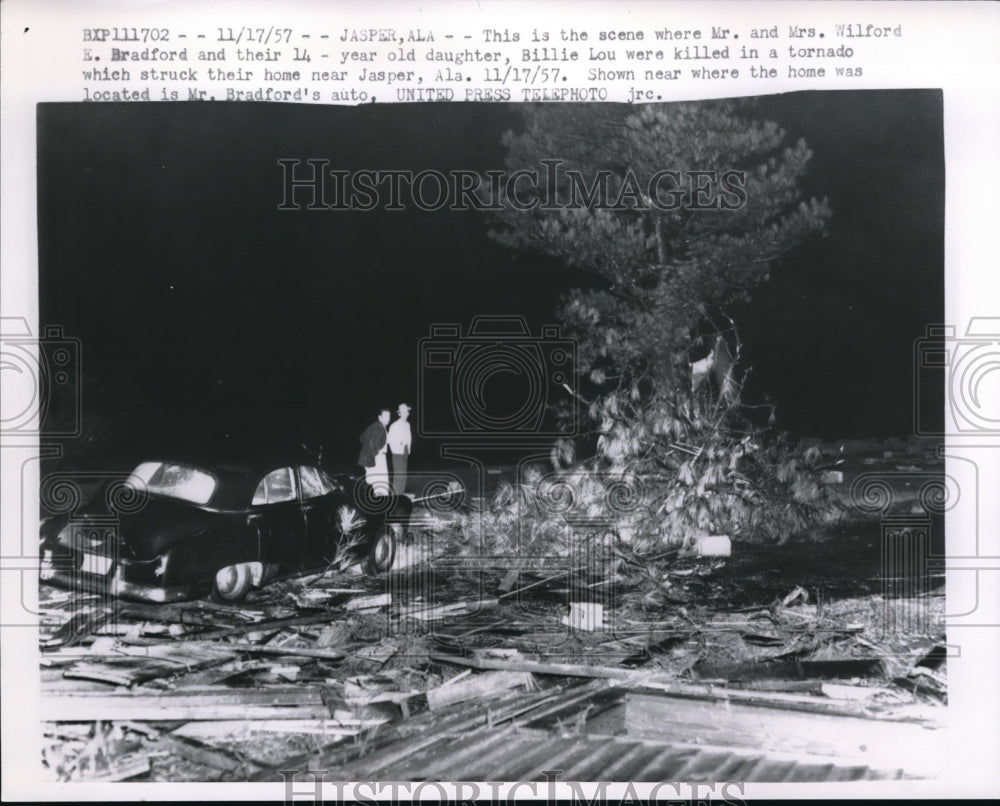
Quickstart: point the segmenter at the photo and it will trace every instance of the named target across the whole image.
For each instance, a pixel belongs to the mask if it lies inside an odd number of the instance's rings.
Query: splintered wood
[[[382,581],[334,574],[282,580],[255,592],[242,608],[199,602],[155,606],[74,596],[43,586],[41,716],[45,736],[44,761],[54,781],[170,780],[185,781],[262,780],[299,759],[321,758],[355,772],[370,750],[387,759],[408,759],[414,741],[427,746],[474,726],[493,731],[523,718],[537,736],[560,737],[617,730],[650,735],[674,723],[687,742],[761,742],[774,732],[758,728],[754,708],[766,708],[772,724],[788,724],[786,750],[846,752],[869,720],[894,721],[915,708],[938,708],[947,698],[947,646],[943,631],[943,594],[915,601],[883,599],[853,575],[829,580],[817,575],[842,556],[857,556],[859,542],[782,546],[785,570],[774,578],[775,550],[755,551],[715,534],[646,559],[628,555],[599,578],[580,567],[514,560],[492,569],[484,559],[460,558],[451,570],[416,566]],[[922,628],[904,636],[886,629],[902,607],[919,607],[925,617]],[[826,720],[827,735],[810,735],[809,718]],[[891,745],[906,730],[892,726],[878,733]],[[738,707],[739,713],[716,724],[703,721]],[[581,692],[543,718],[567,692]],[[914,745],[928,751],[924,735],[914,731]],[[602,697],[619,697],[614,715]],[[837,723],[854,730],[837,737]]]

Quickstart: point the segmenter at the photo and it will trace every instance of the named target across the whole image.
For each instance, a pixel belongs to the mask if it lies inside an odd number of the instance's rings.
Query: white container
[[[701,536],[694,538],[693,552],[699,556],[730,556],[731,552],[731,540],[729,536],[723,535],[717,535],[713,536]]]
[[[569,615],[566,623],[571,629],[592,632],[603,629],[603,605],[599,603],[587,602],[571,602],[569,606]]]

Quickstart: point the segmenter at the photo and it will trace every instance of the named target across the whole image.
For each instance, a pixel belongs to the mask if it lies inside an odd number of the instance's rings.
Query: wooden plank
[[[582,566],[581,568],[565,570],[515,590],[510,591],[502,594],[497,598],[501,599],[516,595],[525,591],[556,580],[566,576],[576,571],[582,570]]]
[[[475,658],[437,653],[430,653],[429,658],[435,661],[470,667],[483,670],[519,671],[543,674],[610,679],[625,679],[636,676],[635,671],[627,669],[592,665],[547,663],[520,659],[510,660],[479,657]]]
[[[150,769],[150,761],[148,755],[141,752],[132,754],[116,759],[107,772],[101,775],[81,778],[80,782],[91,783],[106,783],[122,781],[147,773]]]
[[[457,615],[466,615],[479,612],[485,609],[496,607],[498,603],[497,599],[479,599],[471,601],[442,605],[431,605],[420,607],[402,606],[399,613],[400,617],[426,621]]]
[[[459,702],[488,699],[510,689],[519,688],[530,690],[533,686],[533,680],[530,673],[517,671],[494,671],[476,675],[457,683],[452,682],[426,692],[428,708],[432,711],[439,710]]]
[[[179,689],[185,689],[201,687],[220,683],[238,675],[267,668],[269,664],[263,661],[249,660],[247,661],[234,661],[202,671],[187,674],[173,683]]]
[[[237,753],[221,747],[213,747],[202,742],[195,738],[179,735],[175,732],[165,739],[173,753],[195,763],[225,772],[238,772],[245,777],[260,771],[261,765]]]
[[[344,725],[331,718],[268,720],[256,723],[252,723],[246,720],[220,720],[212,721],[190,722],[175,730],[172,735],[206,739],[216,739],[253,732],[323,735],[332,737],[355,736],[364,730],[384,724],[384,720],[364,720],[358,725]]]
[[[181,676],[189,672],[198,671],[221,665],[236,658],[234,653],[221,651],[218,647],[209,647],[201,654],[168,645],[161,647],[133,648],[123,648],[128,654],[114,654],[92,655],[77,661],[63,672],[64,678],[94,680],[128,687],[160,678]]]
[[[279,619],[260,621],[234,627],[215,630],[193,636],[191,640],[202,641],[243,635],[253,632],[258,632],[262,633],[276,631],[289,627],[332,622],[338,620],[341,616],[331,610],[322,613]],[[186,640],[180,640],[174,643],[186,643]]]
[[[429,656],[432,660],[479,669],[517,671],[564,676],[589,677],[620,681],[635,688],[656,688],[672,696],[720,702],[736,702],[782,710],[840,716],[857,716],[871,714],[863,703],[832,702],[823,698],[805,695],[731,689],[720,687],[679,683],[661,674],[623,668],[574,664],[543,663],[527,660],[478,657],[474,658],[433,653]],[[935,723],[924,719],[923,724],[928,727],[938,727]],[[897,721],[913,721],[901,716]]]
[[[42,697],[40,707],[42,721],[172,721],[238,719],[318,718],[331,716],[316,686],[270,686],[258,689],[221,689],[217,687],[196,688],[154,693],[146,691],[78,692]],[[346,711],[336,716],[348,718],[352,715]]]
[[[728,680],[733,681],[771,679],[850,679],[856,677],[880,677],[884,675],[884,664],[881,658],[856,658],[851,659],[820,661],[781,660],[733,663],[696,663],[690,671],[697,679]]]
[[[516,567],[507,572],[500,584],[499,589],[505,592],[509,592],[517,583],[520,572]]]
[[[346,657],[346,653],[338,650],[326,649],[319,649],[311,647],[265,646],[247,643],[230,643],[223,645],[226,649],[236,653],[258,654],[280,656],[293,656],[304,657],[334,661],[341,661]]]
[[[55,722],[130,721],[171,721],[232,720],[307,719],[328,717],[329,713],[324,705],[271,706],[265,705],[221,704],[216,705],[159,703],[144,698],[138,702],[123,698],[113,698],[105,700],[97,698],[43,697],[40,702],[40,720]]]
[[[392,597],[390,593],[382,594],[359,597],[354,598],[347,602],[345,606],[348,611],[357,611],[369,609],[378,609],[392,604]]]

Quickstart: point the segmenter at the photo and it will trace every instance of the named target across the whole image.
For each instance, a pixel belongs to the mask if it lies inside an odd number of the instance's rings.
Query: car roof
[[[304,451],[273,451],[254,454],[217,456],[209,458],[190,452],[160,456],[153,456],[143,461],[188,465],[210,473],[217,479],[217,486],[208,504],[210,507],[227,509],[248,507],[258,484],[267,473],[283,467],[305,465],[319,468],[319,463]]]

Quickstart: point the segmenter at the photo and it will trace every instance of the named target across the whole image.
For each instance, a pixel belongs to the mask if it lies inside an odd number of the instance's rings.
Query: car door
[[[298,469],[303,509],[306,525],[306,562],[311,565],[330,562],[337,546],[339,532],[338,527],[339,517],[338,510],[344,503],[344,497],[335,486],[315,467],[302,465]]]
[[[255,491],[251,505],[250,523],[257,527],[260,535],[261,561],[267,563],[276,563],[286,567],[297,568],[301,567],[305,549],[306,529],[295,469],[289,466],[273,470],[262,477]]]

